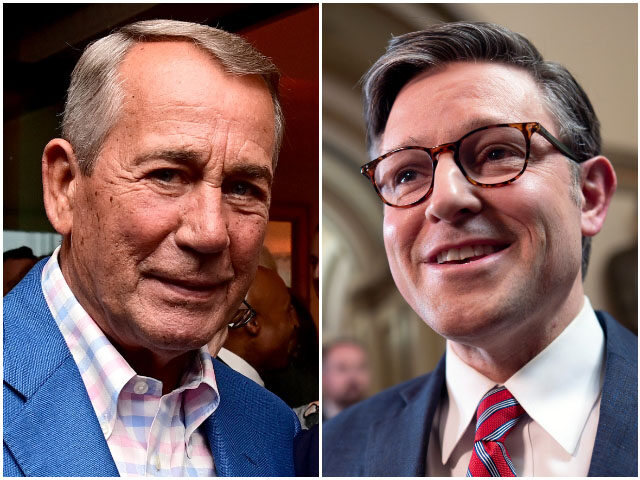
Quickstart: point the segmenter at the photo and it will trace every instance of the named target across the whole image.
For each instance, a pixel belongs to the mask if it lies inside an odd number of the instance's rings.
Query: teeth
[[[475,256],[474,252],[474,248],[471,246],[466,246],[460,249],[460,259],[463,259]]]
[[[458,248],[454,248],[441,252],[437,256],[437,262],[440,264],[447,262],[464,260],[468,258],[491,254],[491,253],[495,252],[495,248],[490,245],[476,245],[474,246],[465,246],[459,249]]]

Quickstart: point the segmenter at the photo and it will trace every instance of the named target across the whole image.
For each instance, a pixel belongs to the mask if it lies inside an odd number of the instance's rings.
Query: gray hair
[[[601,154],[600,123],[585,92],[566,68],[558,63],[546,61],[532,43],[521,35],[496,24],[477,22],[455,22],[434,25],[422,31],[414,32],[392,38],[385,54],[379,58],[362,79],[364,96],[364,113],[367,130],[367,147],[372,158],[380,154],[378,150],[379,140],[385,129],[389,114],[396,97],[405,84],[415,76],[432,68],[459,61],[484,61],[501,63],[523,69],[530,74],[542,92],[546,107],[553,117],[560,138],[581,161]],[[580,167],[574,162],[570,161],[573,182],[572,197],[579,203]],[[582,275],[584,280],[589,260],[591,237],[582,237]]]
[[[227,72],[236,75],[258,75],[263,78],[270,92],[274,106],[275,134],[273,165],[276,165],[284,128],[284,118],[278,97],[279,71],[272,62],[239,36],[208,26],[194,23],[170,20],[149,20],[130,24],[88,45],[73,70],[62,120],[62,135],[73,147],[81,172],[90,176],[105,139],[119,118],[123,103],[124,95],[118,69],[128,51],[137,43],[170,40],[181,40],[191,42],[208,53],[219,62]]]

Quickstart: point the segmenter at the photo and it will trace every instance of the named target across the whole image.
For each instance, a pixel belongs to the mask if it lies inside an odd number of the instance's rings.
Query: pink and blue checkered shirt
[[[190,371],[184,373],[180,387],[162,396],[162,383],[156,379],[137,375],[75,298],[63,276],[58,261],[58,247],[44,268],[41,281],[44,296],[77,365],[116,466],[121,476],[215,476],[214,461],[206,437],[199,427],[216,409],[219,403],[219,396],[211,358],[205,346],[201,348]]]

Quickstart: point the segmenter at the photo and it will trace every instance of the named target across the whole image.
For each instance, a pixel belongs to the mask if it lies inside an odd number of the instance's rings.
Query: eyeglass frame
[[[438,161],[437,156],[444,152],[449,151],[453,153],[454,161],[465,178],[473,185],[485,188],[496,188],[508,185],[514,182],[523,174],[527,167],[530,154],[531,138],[534,133],[538,133],[565,156],[577,163],[582,163],[585,159],[581,160],[565,145],[548,131],[538,122],[523,122],[521,123],[504,123],[485,126],[477,128],[467,133],[456,141],[446,143],[432,147],[425,147],[412,145],[396,148],[370,161],[362,166],[360,172],[370,180],[377,194],[384,204],[396,208],[409,208],[426,200],[433,192],[435,177],[435,172]],[[523,133],[526,145],[526,151],[523,168],[511,179],[492,184],[481,183],[471,178],[464,169],[459,158],[459,147],[464,139],[480,131],[504,127],[509,127],[518,129]],[[374,178],[376,166],[383,160],[394,154],[406,150],[421,150],[428,154],[433,164],[433,173],[430,187],[422,197],[408,205],[395,205],[384,199]]]
[[[244,309],[238,309],[234,315],[234,320],[241,310],[246,310],[246,312],[240,320],[236,322],[230,322],[228,325],[229,328],[234,329],[240,328],[244,326],[257,316],[257,311],[245,300],[243,300],[243,304],[248,308]]]

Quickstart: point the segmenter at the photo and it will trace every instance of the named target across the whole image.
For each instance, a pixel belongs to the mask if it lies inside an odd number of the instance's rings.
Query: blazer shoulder
[[[339,415],[323,423],[323,439],[335,432],[368,426],[372,421],[389,416],[393,416],[407,405],[415,395],[415,394],[429,385],[435,372],[431,372],[391,387],[342,411]]]
[[[444,356],[434,371],[385,390],[345,410],[335,417],[323,423],[322,429],[323,443],[323,473],[332,476],[364,475],[368,471],[373,472],[365,459],[369,457],[380,457],[397,450],[398,445],[411,442],[421,444],[408,447],[418,452],[423,449],[435,410],[441,399],[444,383]],[[380,450],[382,439],[391,437],[396,439],[385,442],[387,453]]]
[[[3,363],[4,383],[27,398],[34,394],[42,384],[71,354],[45,300],[40,281],[43,268],[48,259],[43,259],[31,269],[23,279],[3,300]]]
[[[601,395],[600,414],[597,433],[589,472],[589,476],[637,476],[638,470],[637,462],[638,442],[638,408],[637,401],[638,385],[637,336],[618,323],[612,316],[604,312],[595,312],[605,334],[606,344],[605,376]]]
[[[603,311],[597,311],[596,315],[604,331],[607,344],[607,350],[612,353],[628,361],[632,367],[637,367],[638,363],[638,337],[628,329],[622,325],[609,314]]]

